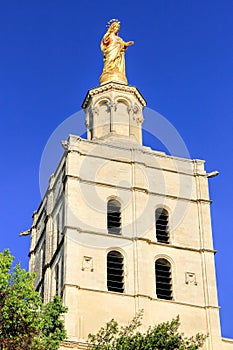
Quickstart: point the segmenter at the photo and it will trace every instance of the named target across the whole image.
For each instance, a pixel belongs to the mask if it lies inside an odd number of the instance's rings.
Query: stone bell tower
[[[215,251],[213,247],[207,174],[204,167],[204,161],[187,159],[170,156],[143,146],[142,137],[143,109],[147,103],[136,87],[127,84],[124,67],[124,52],[132,42],[124,42],[118,35],[120,21],[112,20],[101,43],[104,59],[104,69],[100,79],[101,85],[88,91],[82,106],[86,114],[87,140],[71,134],[63,143],[64,153],[57,168],[51,177],[47,191],[34,215],[31,229],[30,270],[36,272],[36,288],[47,302],[56,294],[60,295],[69,311],[64,317],[68,338],[60,349],[85,349],[88,334],[97,332],[106,322],[113,318],[123,325],[129,322],[139,310],[144,309],[142,330],[153,324],[169,320],[180,314],[182,330],[188,337],[199,332],[209,335],[203,349],[208,350],[233,349],[233,341],[221,339],[214,261]]]

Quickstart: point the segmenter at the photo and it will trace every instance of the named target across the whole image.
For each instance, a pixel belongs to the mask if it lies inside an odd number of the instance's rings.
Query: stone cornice
[[[196,308],[205,309],[212,309],[219,310],[220,307],[217,305],[206,305],[204,304],[200,305],[192,303],[184,302],[180,300],[168,300],[156,298],[149,295],[140,294],[120,293],[104,290],[83,287],[79,285],[69,284],[70,283],[65,283],[65,287],[68,287],[75,288],[81,291],[88,291],[96,293],[117,295],[122,298],[126,297],[133,298],[141,298],[148,299],[151,301],[155,301],[159,303],[166,303],[170,304],[170,303],[187,306]]]
[[[88,151],[83,152],[80,148],[80,142],[87,144],[94,145],[100,145],[104,147],[112,148],[113,149],[126,150],[131,152],[134,151],[142,153],[142,155],[148,155],[155,156],[159,158],[165,158],[177,161],[191,164],[195,164],[197,161],[202,164],[206,161],[187,158],[178,157],[178,156],[169,155],[164,152],[155,150],[149,147],[145,146],[141,146],[135,143],[128,143],[127,145],[103,142],[103,140],[96,139],[91,141],[86,139],[81,138],[80,136],[72,135],[70,133],[69,138],[72,137],[73,143],[69,140],[62,142],[64,143],[63,147],[71,152],[77,152],[81,155],[87,155],[91,156]],[[207,177],[206,171],[202,173],[195,171],[191,175]],[[99,158],[109,159],[109,157],[102,157],[98,155],[93,156]],[[141,164],[145,164],[144,162],[140,162]],[[74,143],[77,142],[77,145]]]
[[[65,340],[61,345],[63,350],[63,346],[64,348],[75,349],[79,350],[86,349],[84,350],[88,349],[89,343],[87,342],[76,341],[70,340]]]
[[[176,195],[174,195],[166,193],[161,193],[153,191],[148,188],[145,188],[137,186],[128,186],[130,187],[122,186],[118,185],[117,188],[122,190],[129,191],[142,192],[148,194],[146,195],[150,195],[157,196],[163,198],[168,198],[174,200],[178,200],[187,201],[191,203],[199,203],[206,204],[210,205],[212,202],[211,200],[203,198],[196,198],[184,197]],[[95,186],[101,186],[107,188],[116,188],[115,184],[103,182],[91,180],[89,179],[87,180],[78,176],[74,175],[71,175],[67,174],[66,176],[68,180],[69,179],[90,185]]]
[[[232,345],[233,346],[233,340],[233,339],[229,338],[222,338],[222,341],[226,343],[232,344]],[[233,349],[233,347],[232,346],[232,349]]]
[[[133,94],[144,108],[146,105],[146,101],[142,95],[136,87],[122,84],[114,82],[109,82],[111,83],[104,84],[98,87],[88,90],[86,96],[82,105],[82,107],[84,110],[87,106],[89,102],[90,98],[101,93],[111,90],[119,91]]]
[[[208,253],[215,254],[216,250],[208,248],[203,248],[205,247],[198,248],[183,246],[176,245],[171,243],[172,244],[167,244],[158,242],[144,237],[133,237],[122,235],[114,235],[107,233],[95,231],[91,231],[86,229],[82,229],[81,227],[67,226],[67,224],[64,228],[64,235],[66,235],[68,230],[77,231],[75,232],[81,233],[90,234],[98,236],[102,236],[108,238],[108,237],[112,238],[113,237],[116,239],[123,240],[131,242],[140,241],[145,243],[149,245],[160,246],[162,246],[169,249],[174,249],[183,250],[191,252],[202,253]]]

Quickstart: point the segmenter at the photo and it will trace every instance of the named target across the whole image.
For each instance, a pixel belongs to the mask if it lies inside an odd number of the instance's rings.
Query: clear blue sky
[[[59,0],[23,1],[10,0],[1,2],[0,21],[0,69],[1,163],[0,183],[1,189],[0,250],[8,246],[24,268],[28,266],[27,256],[29,245],[29,238],[19,238],[19,232],[28,229],[31,224],[31,215],[41,201],[38,180],[40,159],[46,142],[50,135],[59,124],[70,115],[80,110],[81,104],[88,89],[97,86],[102,67],[102,57],[99,47],[100,40],[104,33],[106,21],[112,18],[119,18],[122,23],[121,36],[126,40],[134,40],[136,44],[127,51],[127,74],[129,83],[138,87],[146,99],[149,107],[157,111],[170,120],[185,141],[192,158],[205,159],[207,171],[218,170],[221,175],[210,180],[214,245],[218,252],[216,256],[216,265],[223,337],[233,337],[233,324],[232,320],[233,308],[233,256],[232,252],[233,240],[233,188],[232,184],[233,164],[232,158],[233,146],[233,64],[233,51],[232,47],[233,27],[232,21],[233,5],[232,0],[195,0],[94,1]]]

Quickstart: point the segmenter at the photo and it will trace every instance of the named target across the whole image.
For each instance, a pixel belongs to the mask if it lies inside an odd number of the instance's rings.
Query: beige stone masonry
[[[215,251],[213,247],[208,180],[203,161],[170,156],[143,146],[141,135],[143,119],[142,112],[146,102],[136,87],[113,83],[109,83],[89,91],[83,103],[86,114],[86,121],[88,136],[87,140],[71,134],[67,140],[62,142],[64,153],[55,172],[51,177],[48,188],[38,209],[33,216],[33,223],[31,228],[30,271],[37,271],[36,288],[43,294],[45,303],[52,298],[55,293],[62,295],[63,301],[70,311],[64,316],[68,337],[60,349],[85,349],[88,334],[97,332],[105,323],[114,318],[121,324],[127,324],[140,309],[145,310],[141,330],[145,331],[149,325],[170,320],[180,314],[181,331],[190,337],[198,332],[209,334],[203,350],[233,350],[233,340],[221,338],[214,260]],[[123,259],[124,293],[108,291],[107,283],[107,254],[113,250],[119,252]],[[158,259],[166,259],[170,266],[172,286],[172,300],[166,300],[156,296],[155,263]],[[107,202],[112,199],[117,200],[121,207],[121,235],[108,234],[107,213]],[[156,232],[155,211],[162,208],[168,212],[169,244],[158,242]]]

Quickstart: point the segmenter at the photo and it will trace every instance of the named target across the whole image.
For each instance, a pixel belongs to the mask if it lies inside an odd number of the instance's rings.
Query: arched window
[[[109,200],[107,206],[107,223],[108,233],[113,234],[120,235],[121,233],[121,207],[120,203],[116,200]]]
[[[124,259],[121,253],[120,253],[116,251],[112,251],[108,253],[107,258],[107,285],[108,291],[112,291],[120,293],[124,293]]]
[[[156,227],[156,237],[158,242],[168,244],[169,242],[169,231],[168,222],[169,218],[167,210],[166,210],[162,208],[158,208],[156,211],[155,215]]]
[[[173,299],[172,298],[172,284],[171,267],[170,263],[165,259],[157,259],[155,263],[155,270],[156,286],[156,290],[157,298],[169,300]]]

